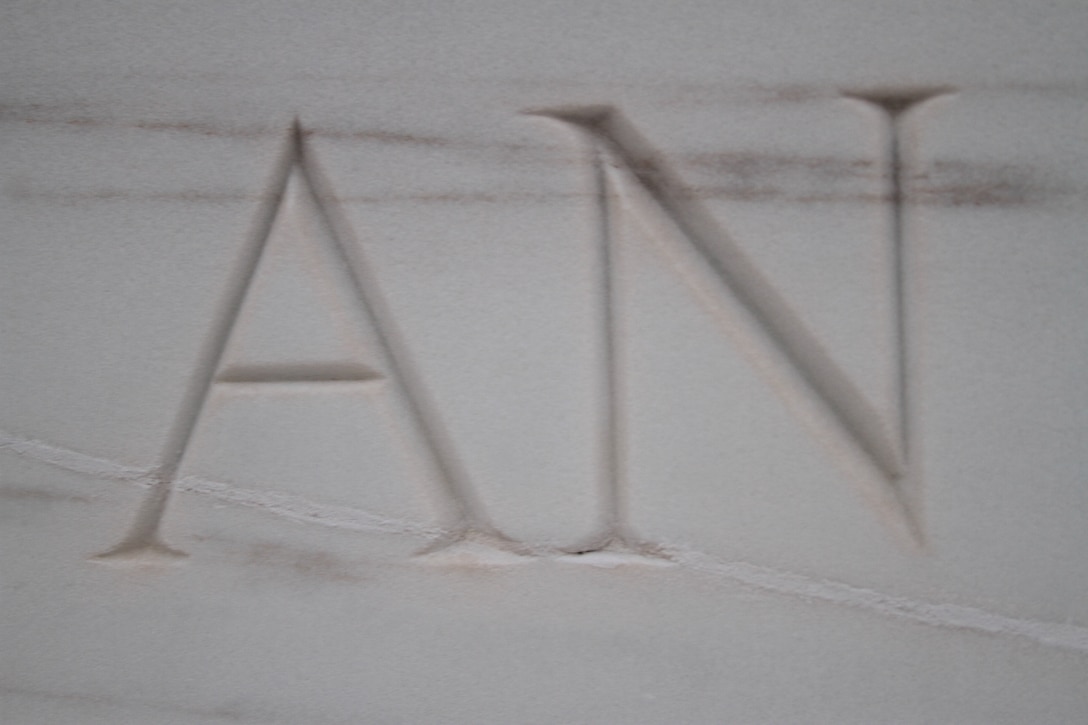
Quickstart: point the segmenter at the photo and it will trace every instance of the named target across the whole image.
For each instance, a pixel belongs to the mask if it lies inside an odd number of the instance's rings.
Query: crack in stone
[[[816,601],[939,628],[1027,640],[1046,647],[1088,655],[1088,627],[1069,623],[1058,623],[1008,616],[975,607],[946,603],[935,603],[889,594],[833,580],[812,577],[741,561],[727,561],[689,548],[664,545],[660,547],[660,558],[647,563],[659,565],[664,559],[690,572],[722,579],[758,590],[807,601]],[[213,497],[228,503],[251,507],[300,522],[359,531],[374,531],[413,536],[442,535],[444,531],[415,522],[386,519],[352,507],[321,504],[298,496],[236,488],[223,483],[189,477],[180,480],[179,490]],[[0,430],[0,451],[7,449],[24,457],[95,478],[150,485],[150,469],[139,469]],[[542,549],[526,549],[525,555],[567,563],[578,559],[565,551]],[[636,556],[623,561],[607,562],[608,567],[635,563]],[[501,565],[500,559],[490,562],[491,566]]]

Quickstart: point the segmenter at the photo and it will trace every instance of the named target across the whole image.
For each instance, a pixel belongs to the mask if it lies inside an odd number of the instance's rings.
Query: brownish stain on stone
[[[874,178],[878,173],[876,160],[833,156],[812,156],[730,151],[681,155],[680,160],[690,167],[710,173],[724,174],[740,180],[751,180],[789,174],[802,174],[820,177],[822,181],[865,178]]]
[[[1049,198],[1068,195],[1073,192],[1053,182],[1047,183],[1040,174],[1027,168],[1010,164],[984,164],[950,160],[939,160],[934,162],[926,172],[913,177],[908,200],[921,204],[957,207],[1016,207],[1037,203]]]
[[[272,129],[257,127],[242,128],[227,126],[218,126],[197,122],[139,121],[119,124],[124,127],[145,131],[181,133],[213,137],[240,138],[255,138],[269,135],[273,133]]]
[[[243,202],[258,202],[262,198],[258,195],[234,191],[223,192],[186,190],[157,192],[122,189],[104,189],[61,191],[50,191],[12,184],[6,190],[6,196],[10,199],[19,201],[42,202],[53,204],[70,204],[129,201],[155,203],[196,203],[217,204]]]
[[[674,155],[691,183],[684,193],[692,198],[767,203],[889,203],[888,195],[881,187],[883,172],[879,159],[740,151],[714,151]],[[1043,182],[1040,173],[1021,166],[940,159],[906,178],[905,201],[913,205],[975,208],[1024,206],[1079,192]],[[306,126],[304,136],[317,139],[437,149],[487,155],[491,163],[558,166],[584,164],[580,155],[571,155],[565,146],[448,137],[368,128]],[[230,138],[280,137],[285,129],[269,126],[238,127],[194,121],[121,120],[87,114],[83,106],[0,105],[0,120],[83,128],[114,127],[156,132]],[[10,199],[70,204],[123,201],[203,204],[259,201],[260,195],[243,191],[100,189],[49,191],[10,185],[4,191]],[[456,190],[415,193],[340,197],[344,204],[406,202],[442,204],[550,203],[569,199],[579,201],[587,196],[585,191],[553,192],[498,190],[461,191]],[[721,93],[742,93],[771,102],[799,103],[838,95],[825,87],[783,86],[722,89]]]
[[[879,163],[875,160],[827,156],[809,156],[727,152],[685,155],[680,158],[697,176],[714,178],[715,182],[692,185],[684,193],[693,198],[755,202],[887,204],[891,201]],[[954,207],[1022,207],[1077,192],[1047,179],[1044,174],[1027,166],[956,160],[937,160],[918,172],[907,174],[904,201],[911,205]]]
[[[183,707],[135,698],[124,698],[106,694],[93,694],[46,691],[0,685],[0,695],[5,694],[43,700],[69,702],[80,706],[103,707],[130,711],[149,711],[164,714],[185,715],[187,720],[193,717],[200,719],[213,718],[220,721],[244,723],[266,723],[272,721],[273,713],[248,710],[240,704],[232,702],[210,710],[198,708]]]
[[[275,134],[282,134],[282,130],[260,126],[242,127],[193,121],[129,120],[86,114],[73,115],[70,108],[45,106],[38,104],[22,105],[0,105],[0,121],[66,127],[79,129],[110,128],[189,134],[211,137],[236,138],[254,138]]]
[[[36,488],[7,485],[8,486],[0,486],[0,499],[11,501],[20,501],[42,503],[90,503],[94,499],[74,494],[62,493]]]
[[[244,545],[244,564],[248,566],[269,567],[288,572],[294,576],[334,583],[358,583],[364,581],[355,567],[348,562],[326,551],[297,547],[275,542],[261,542]]]
[[[326,129],[315,127],[307,127],[303,133],[303,137],[317,137],[325,139],[345,140],[388,144],[433,147],[448,147],[454,143],[451,139],[440,137],[372,129]]]

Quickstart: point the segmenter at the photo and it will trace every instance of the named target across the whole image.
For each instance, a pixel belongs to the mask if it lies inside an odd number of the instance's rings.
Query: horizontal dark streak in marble
[[[239,192],[165,191],[159,192],[138,191],[122,189],[109,189],[66,191],[48,191],[36,189],[16,188],[7,191],[4,196],[14,201],[39,202],[62,204],[76,204],[92,202],[189,203],[212,204],[223,204],[261,201],[261,196]]]
[[[22,107],[0,105],[0,122],[48,126],[75,131],[95,129],[113,129],[178,134],[228,139],[251,139],[282,138],[284,127],[268,125],[241,126],[193,120],[132,120],[89,115],[70,116],[31,106]],[[523,153],[556,154],[565,148],[554,144],[481,141],[469,139],[370,128],[326,127],[307,124],[302,133],[303,138],[414,147],[505,153]]]
[[[126,711],[139,711],[179,715],[205,720],[210,723],[264,723],[283,722],[268,712],[258,713],[241,708],[232,704],[209,710],[178,706],[134,698],[125,698],[112,695],[56,692],[10,686],[0,684],[0,698],[7,696],[66,702],[74,707],[89,708],[101,708]]]
[[[610,73],[608,79],[557,75],[509,75],[475,72],[461,67],[455,72],[444,72],[437,68],[429,68],[424,72],[401,70],[389,72],[370,72],[364,71],[323,73],[300,70],[278,72],[275,77],[276,83],[332,84],[338,88],[348,85],[440,87],[447,88],[452,84],[554,93],[572,90],[639,91],[663,95],[671,92],[694,93],[699,97],[751,103],[782,102],[787,103],[841,98],[841,86],[829,83],[762,83],[749,78],[727,78],[721,81],[685,81],[674,77],[648,78],[646,74],[624,77]],[[933,83],[956,82],[960,91],[982,94],[1088,96],[1088,84],[1081,78],[1050,81],[1026,80],[994,81],[959,78],[928,78]],[[156,69],[127,70],[123,73],[113,73],[112,77],[122,82],[189,83],[204,85],[252,83],[252,78],[243,71],[167,71]],[[102,70],[85,70],[65,67],[63,78],[102,78]],[[38,72],[28,80],[32,85],[41,82],[42,72]],[[13,85],[20,79],[12,75],[10,81]]]
[[[817,204],[841,203],[866,204],[890,202],[886,194],[864,189],[882,187],[880,165],[875,159],[768,152],[725,150],[708,152],[679,152],[665,156],[676,161],[687,182],[689,198],[741,202]],[[923,172],[907,176],[907,204],[944,207],[1021,207],[1056,198],[1082,197],[1084,192],[1041,181],[1045,174],[1022,165],[949,159],[933,161]],[[518,170],[566,168],[583,164],[565,145],[478,140],[377,129],[309,126],[303,132],[304,138],[340,143],[428,149],[436,152],[473,153],[472,163],[499,164]],[[274,126],[235,126],[194,121],[127,120],[87,115],[62,115],[65,109],[31,105],[0,105],[0,122],[47,125],[76,132],[104,128],[229,139],[280,139],[284,129]],[[22,183],[9,183],[3,194],[11,200],[74,203],[131,201],[178,203],[223,203],[259,201],[258,195],[242,190],[196,190],[154,191],[107,188],[88,190],[47,191]],[[343,204],[420,203],[453,204],[548,203],[570,199],[591,200],[592,193],[570,192],[433,190],[403,194],[344,195],[338,199]],[[801,91],[781,88],[773,92],[790,95]]]
[[[733,175],[741,179],[785,173],[809,173],[832,179],[872,179],[880,177],[879,160],[821,155],[804,156],[746,151],[716,151],[698,153],[674,154],[675,158],[691,168],[708,173],[720,173]]]
[[[1017,184],[1010,179],[988,182],[916,188],[907,198],[907,205],[950,208],[967,207],[1027,207],[1058,198],[1080,198],[1085,195],[1058,188],[1046,189]],[[89,191],[53,191],[21,189],[7,192],[5,196],[12,201],[70,205],[116,202],[191,204],[231,204],[260,202],[260,196],[238,192],[212,194],[194,191],[152,192],[112,189]],[[495,192],[397,194],[337,197],[337,202],[347,205],[414,204],[554,204],[573,200],[591,202],[594,195],[584,192]],[[885,193],[815,193],[793,192],[774,187],[757,185],[698,187],[688,192],[687,198],[744,203],[834,204],[882,204],[890,201]]]
[[[91,503],[93,499],[85,496],[56,492],[50,490],[7,485],[9,486],[0,486],[0,500],[12,502],[18,501],[32,503]]]
[[[86,115],[72,116],[60,116],[34,106],[19,107],[13,106],[0,106],[0,121],[8,123],[19,123],[31,125],[45,125],[75,130],[109,128],[159,132],[170,132],[213,137],[232,138],[259,138],[277,135],[282,135],[282,129],[262,126],[241,127],[217,125],[194,121],[123,120]]]
[[[825,188],[828,183],[875,182],[881,173],[875,161],[867,159],[726,151],[670,154],[694,174],[715,179],[691,185],[694,198],[734,198],[747,201],[779,199],[800,202],[887,202],[882,195],[841,192],[808,193],[788,187]],[[972,205],[1023,205],[1054,194],[1069,195],[1069,190],[1041,185],[1033,178],[1038,175],[1021,166],[949,160],[933,162],[932,171],[911,176],[908,202],[951,206]],[[304,134],[307,138],[497,153],[506,157],[502,163],[521,165],[531,163],[548,167],[568,166],[582,163],[559,147],[539,144],[492,143],[433,136],[422,136],[376,129],[353,130],[310,128]],[[74,126],[111,126],[153,131],[167,131],[226,137],[280,137],[282,129],[223,129],[192,123],[112,122],[95,119],[39,120],[22,118],[20,122]],[[198,191],[137,193],[124,190],[107,189],[56,195],[56,199],[108,201],[123,198],[141,198],[147,200],[210,202],[255,200],[255,196],[239,191],[217,192]],[[457,192],[339,199],[344,203],[372,203],[390,199],[441,202],[543,201],[558,198],[591,196],[587,194],[512,192]],[[24,199],[49,194],[16,188],[6,192],[10,198]],[[775,183],[775,179],[784,177],[788,183]]]

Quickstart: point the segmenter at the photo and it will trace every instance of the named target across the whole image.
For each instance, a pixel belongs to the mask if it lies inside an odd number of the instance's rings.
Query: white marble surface
[[[8,2],[0,10],[0,220],[0,609],[0,721],[7,723],[706,722],[1082,722],[1088,709],[1088,462],[1086,137],[1088,7],[1074,2],[808,2],[752,3],[190,3]],[[151,543],[134,519],[170,485],[158,539],[187,557],[90,561],[123,541]],[[889,115],[844,93],[918,96],[942,91],[898,118],[902,198],[893,193]],[[585,108],[615,109],[588,128]]]

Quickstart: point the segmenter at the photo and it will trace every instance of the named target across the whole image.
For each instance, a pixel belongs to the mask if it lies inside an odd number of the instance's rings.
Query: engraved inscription
[[[620,242],[614,231],[621,214],[632,214],[661,233],[655,234],[704,299],[709,299],[749,357],[807,423],[831,437],[834,449],[849,451],[875,499],[898,527],[922,543],[915,443],[912,438],[910,312],[911,263],[905,231],[907,195],[901,137],[904,120],[920,104],[948,91],[938,89],[899,93],[848,93],[843,95],[877,109],[885,121],[889,222],[893,288],[896,415],[882,416],[704,206],[618,110],[605,106],[570,107],[529,112],[563,122],[588,141],[597,217],[595,233],[599,277],[598,316],[603,345],[599,431],[601,451],[601,507],[598,531],[570,552],[612,551],[661,557],[660,548],[639,539],[629,526],[626,473],[624,372],[618,352],[623,340],[616,322],[622,296],[616,266]],[[413,365],[362,251],[296,122],[290,133],[266,200],[211,331],[152,478],[152,485],[126,538],[98,560],[125,560],[184,556],[161,541],[160,528],[180,469],[215,385],[256,392],[284,386],[368,385],[382,380],[414,433],[439,484],[437,494],[444,511],[443,533],[426,552],[465,542],[519,553],[529,549],[500,533],[489,520]],[[272,241],[284,234],[295,213],[303,213],[327,241],[329,258],[350,280],[351,295],[360,308],[366,334],[345,346],[304,344],[302,359],[278,360],[242,335],[248,300],[261,291],[262,265]],[[248,349],[246,356],[233,353],[235,346]],[[283,296],[274,286],[269,297]]]

